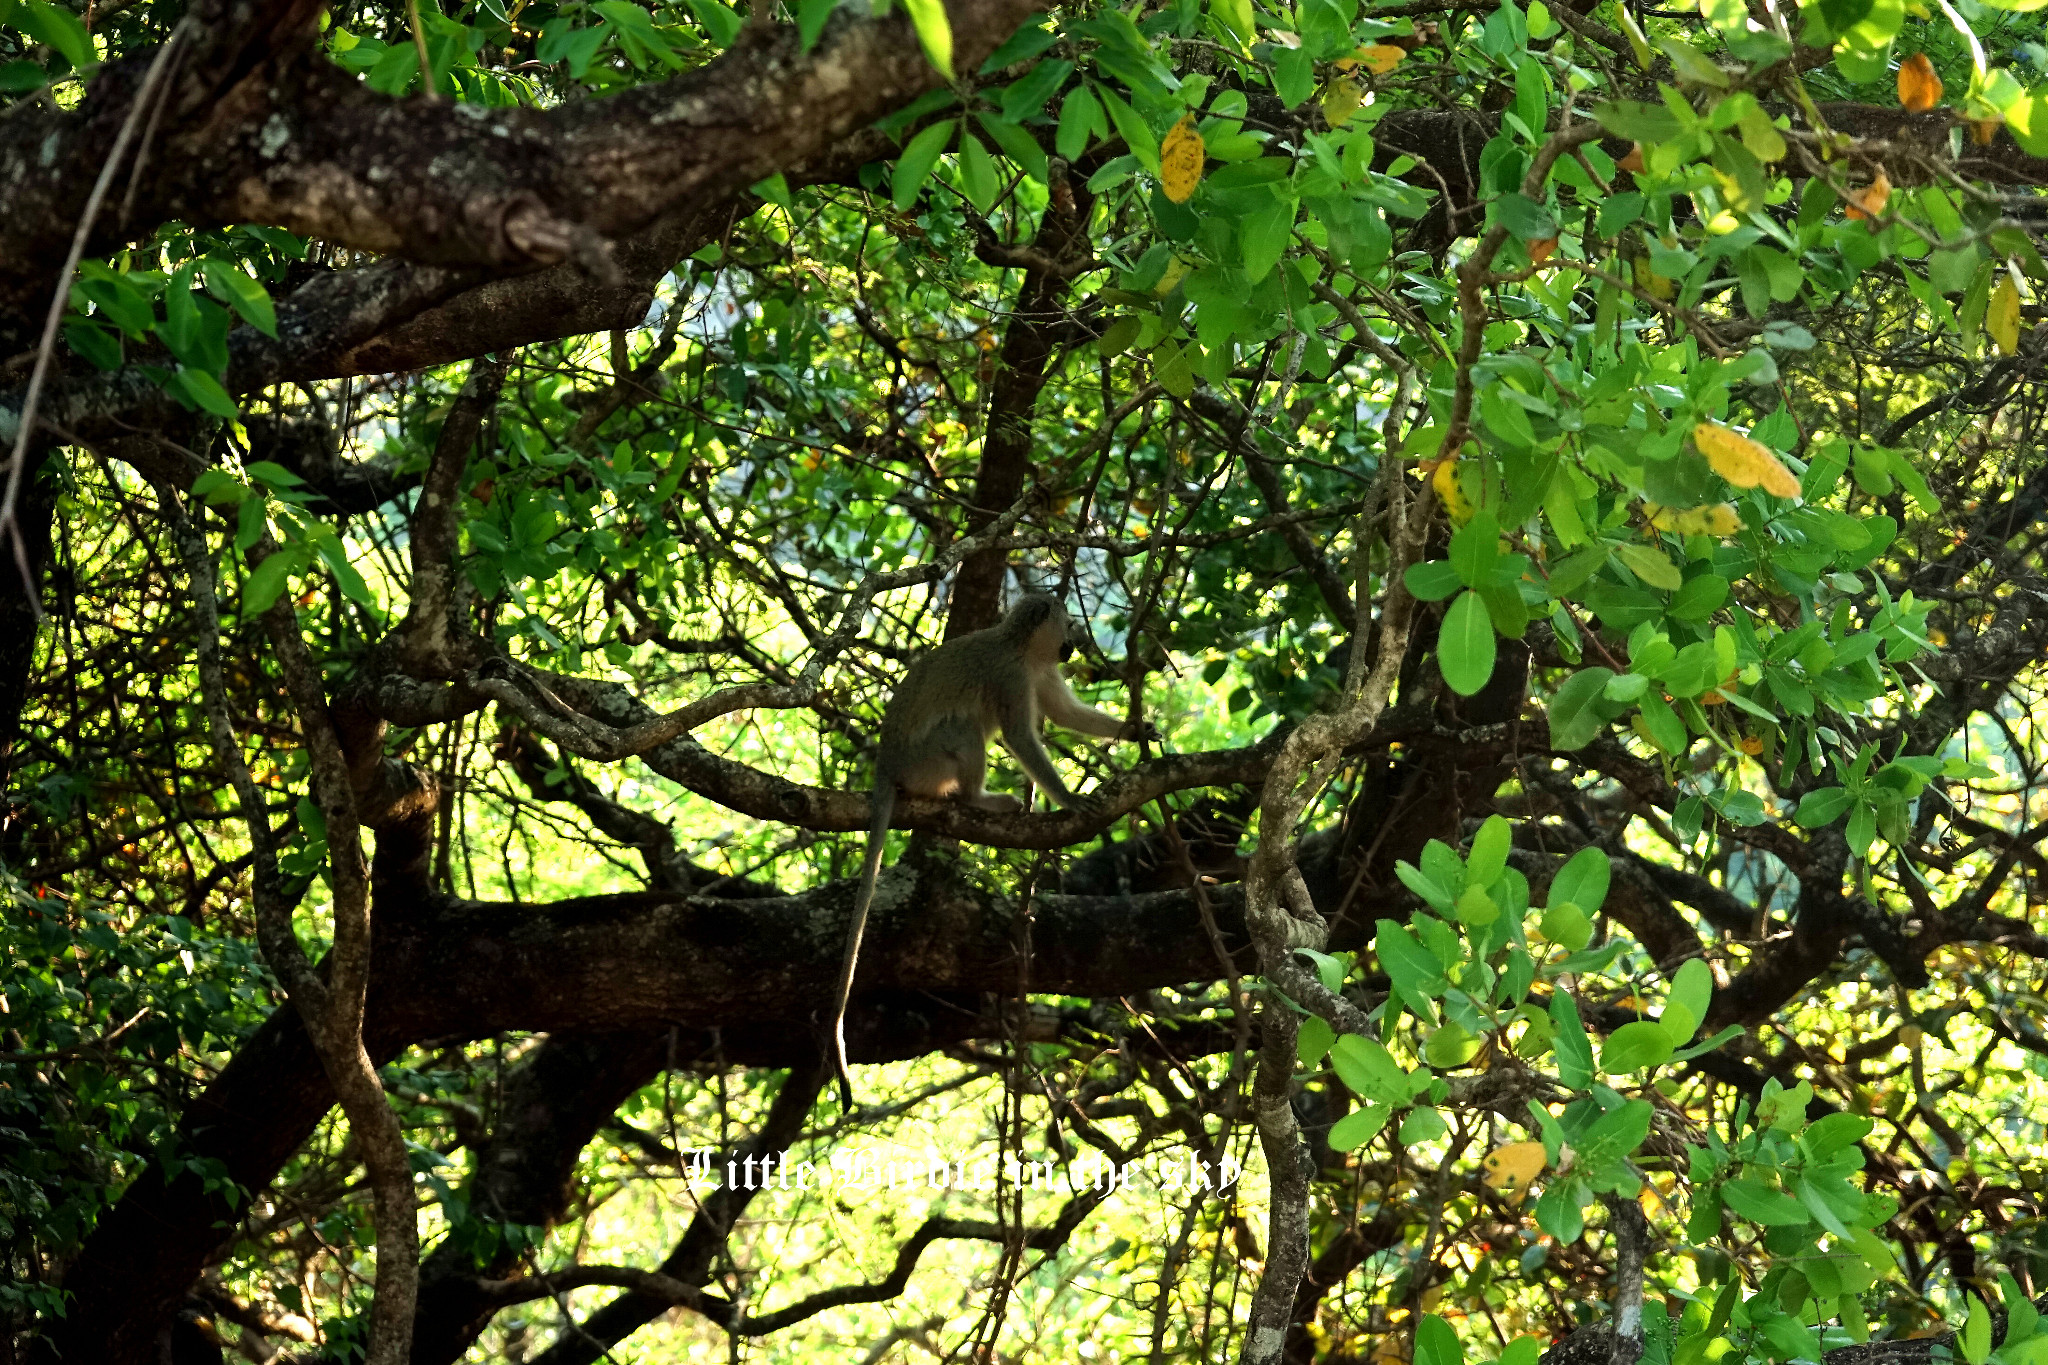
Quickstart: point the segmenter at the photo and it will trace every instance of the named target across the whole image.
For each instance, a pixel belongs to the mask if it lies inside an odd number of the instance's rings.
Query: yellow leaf
[[[1926,55],[1920,52],[1901,62],[1897,75],[1897,90],[1900,105],[1910,112],[1919,113],[1932,109],[1942,98],[1943,85]]]
[[[1202,177],[1205,160],[1204,142],[1196,127],[1193,113],[1188,113],[1167,134],[1160,146],[1160,181],[1163,192],[1170,201],[1182,204],[1192,197]]]
[[[1885,172],[1881,168],[1870,186],[1859,192],[1852,192],[1846,212],[1849,219],[1874,219],[1885,210],[1892,186]]]
[[[2008,271],[1990,296],[1983,324],[2003,355],[2013,355],[2018,347],[2020,316],[2020,300],[2017,288]]]
[[[1349,79],[1339,79],[1332,82],[1326,90],[1321,101],[1322,111],[1327,124],[1333,128],[1342,127],[1362,105],[1364,90],[1357,81]]]
[[[1461,526],[1470,521],[1475,509],[1460,487],[1458,463],[1455,457],[1440,461],[1431,477],[1432,484],[1452,524]]]
[[[1489,1188],[1522,1193],[1547,1164],[1544,1144],[1535,1140],[1502,1145],[1484,1158],[1484,1182]]]
[[[1171,293],[1192,269],[1186,259],[1176,255],[1168,261],[1159,281],[1153,288],[1154,295],[1163,298]]]
[[[1692,440],[1715,472],[1732,484],[1741,488],[1761,487],[1773,496],[1791,499],[1800,496],[1800,483],[1768,448],[1750,438],[1714,422],[1702,421],[1693,429]]]
[[[1724,502],[1687,509],[1676,509],[1645,501],[1643,507],[1651,522],[1659,530],[1684,535],[1706,535],[1724,538],[1733,535],[1745,527],[1733,503]]]
[[[1676,282],[1651,270],[1647,257],[1635,257],[1633,263],[1633,272],[1637,286],[1653,297],[1662,300],[1668,300],[1675,296]]]
[[[1358,49],[1356,54],[1359,61],[1374,74],[1386,74],[1402,61],[1407,54],[1402,48],[1389,44],[1380,43],[1367,45]]]

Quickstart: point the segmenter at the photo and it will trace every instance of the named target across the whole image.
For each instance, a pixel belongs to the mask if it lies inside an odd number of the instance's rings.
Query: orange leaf
[[[1546,1150],[1542,1142],[1528,1141],[1503,1145],[1489,1154],[1482,1163],[1485,1171],[1484,1182],[1489,1188],[1514,1192],[1519,1196],[1546,1166]]]
[[[1932,109],[1942,98],[1943,85],[1927,56],[1921,52],[1910,57],[1901,63],[1897,75],[1897,89],[1900,105],[1910,112],[1919,113]]]
[[[1373,74],[1386,74],[1401,62],[1407,54],[1402,48],[1384,43],[1365,45],[1357,50],[1356,56]]]
[[[1550,258],[1557,248],[1559,238],[1554,236],[1533,240],[1528,243],[1528,251],[1532,264],[1541,265]]]
[[[1737,488],[1761,487],[1771,495],[1788,499],[1800,496],[1800,483],[1768,448],[1754,440],[1717,423],[1702,420],[1692,431],[1693,442],[1715,472]]]
[[[1742,736],[1738,742],[1738,747],[1746,754],[1753,756],[1761,755],[1763,748],[1763,742],[1760,737],[1752,736]]]
[[[2003,122],[2003,118],[1970,119],[1969,126],[1972,143],[1980,146],[1988,146],[1994,141]]]
[[[1888,202],[1892,187],[1887,175],[1881,168],[1870,186],[1859,192],[1853,193],[1847,211],[1847,216],[1852,219],[1868,219],[1874,221],[1884,210]]]
[[[1170,201],[1182,204],[1191,198],[1202,177],[1205,160],[1205,150],[1202,137],[1196,127],[1193,113],[1188,113],[1167,134],[1160,146],[1160,181],[1163,192]]]
[[[1640,143],[1632,143],[1630,151],[1616,163],[1618,169],[1640,174],[1645,170],[1642,147]]]

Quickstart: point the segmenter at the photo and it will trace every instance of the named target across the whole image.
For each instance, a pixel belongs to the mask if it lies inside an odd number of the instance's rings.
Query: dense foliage
[[[0,726],[9,747],[0,862],[0,1361],[1086,1359],[1627,1364],[2036,1365],[2048,1351],[2046,934],[2048,331],[2041,330],[2048,40],[2028,4],[1847,0],[1647,10],[1628,0],[1195,0],[1028,11],[1015,0],[909,0],[894,14],[819,0],[318,5],[300,0],[0,0],[0,434],[14,454],[0,520]],[[1096,706],[1159,725],[1162,745],[1050,740],[1098,811],[1012,814],[903,802],[848,1023],[861,1104],[841,1113],[823,1054],[882,703],[918,649],[988,624],[1024,589],[1054,589],[1089,626],[1067,675]]]

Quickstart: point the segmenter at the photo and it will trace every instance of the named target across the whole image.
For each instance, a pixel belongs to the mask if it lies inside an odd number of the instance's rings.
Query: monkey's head
[[[1047,594],[1034,593],[1023,596],[1010,608],[1000,627],[1003,633],[1031,654],[1055,654],[1060,662],[1066,662],[1075,651],[1070,620],[1059,600]]]

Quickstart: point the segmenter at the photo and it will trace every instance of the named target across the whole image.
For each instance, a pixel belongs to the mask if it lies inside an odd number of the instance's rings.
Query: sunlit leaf
[[[1773,496],[1791,499],[1800,496],[1800,483],[1767,447],[1718,423],[1702,421],[1692,431],[1693,442],[1717,474],[1738,488],[1761,487]]]
[[[1899,103],[1910,112],[1919,113],[1932,109],[1942,98],[1943,85],[1927,56],[1923,52],[1907,58],[1900,64],[1896,80]]]

